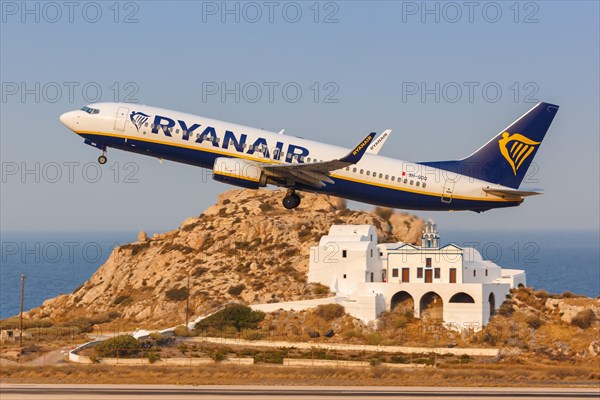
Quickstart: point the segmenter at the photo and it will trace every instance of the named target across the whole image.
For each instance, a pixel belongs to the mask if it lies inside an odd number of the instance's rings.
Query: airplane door
[[[127,122],[127,117],[129,113],[129,108],[125,107],[119,107],[117,113],[114,126],[114,130],[123,131],[125,130],[126,120]]]
[[[449,179],[445,181],[445,183],[441,199],[441,201],[446,203],[450,203],[452,199],[455,182],[455,181]]]

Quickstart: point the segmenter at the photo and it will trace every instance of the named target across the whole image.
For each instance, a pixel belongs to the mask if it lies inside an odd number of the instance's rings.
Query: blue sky
[[[350,147],[367,132],[394,129],[382,153],[405,160],[419,161],[463,158],[542,99],[562,106],[535,160],[536,169],[526,186],[545,189],[545,195],[531,198],[518,208],[490,211],[482,214],[419,212],[422,217],[435,219],[443,229],[559,230],[564,229],[599,229],[599,183],[600,35],[598,2],[476,2],[471,11],[461,2],[451,3],[415,2],[273,2],[272,17],[264,3],[227,2],[230,13],[223,12],[223,2],[120,2],[117,15],[113,2],[77,2],[73,9],[56,9],[39,2],[20,3],[3,1],[0,43],[1,82],[0,151],[2,165],[1,230],[165,230],[214,203],[218,193],[233,188],[213,181],[205,170],[117,151],[109,151],[109,163],[100,171],[94,163],[99,153],[60,124],[58,115],[94,100],[129,100],[272,130]],[[238,96],[206,93],[208,88],[222,85],[234,91],[238,82]],[[406,90],[416,87],[430,90],[424,97]],[[372,209],[369,205],[351,203],[354,208]],[[275,88],[270,102],[268,85]]]

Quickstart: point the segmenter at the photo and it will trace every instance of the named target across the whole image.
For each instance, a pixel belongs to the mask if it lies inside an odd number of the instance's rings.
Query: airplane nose
[[[73,125],[74,116],[74,112],[72,111],[68,111],[70,112],[63,113],[59,118],[62,124],[66,126],[67,128],[72,129]]]

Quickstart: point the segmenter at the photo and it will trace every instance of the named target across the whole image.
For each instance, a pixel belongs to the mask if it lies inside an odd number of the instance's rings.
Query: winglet
[[[380,151],[386,141],[389,137],[391,133],[391,129],[387,129],[373,141],[372,142],[369,146],[366,152],[368,153],[375,154],[379,154]]]
[[[368,148],[368,144],[372,141],[376,133],[372,132],[363,139],[353,150],[340,160],[345,163],[354,164],[358,163],[365,153]]]

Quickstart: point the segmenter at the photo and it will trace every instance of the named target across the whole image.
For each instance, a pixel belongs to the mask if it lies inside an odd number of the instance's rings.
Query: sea
[[[115,246],[137,240],[137,232],[105,232],[101,233],[63,232],[52,233],[44,232],[1,232],[0,287],[0,320],[19,314],[21,283],[21,276],[24,275],[24,311],[37,307],[46,300],[62,294],[70,293],[84,283],[108,258]],[[484,258],[492,261],[504,268],[522,269],[526,271],[528,286],[554,293],[570,292],[596,298],[600,295],[600,235],[598,231],[534,231],[530,232],[482,231],[440,231],[442,245],[449,243],[476,248]]]

